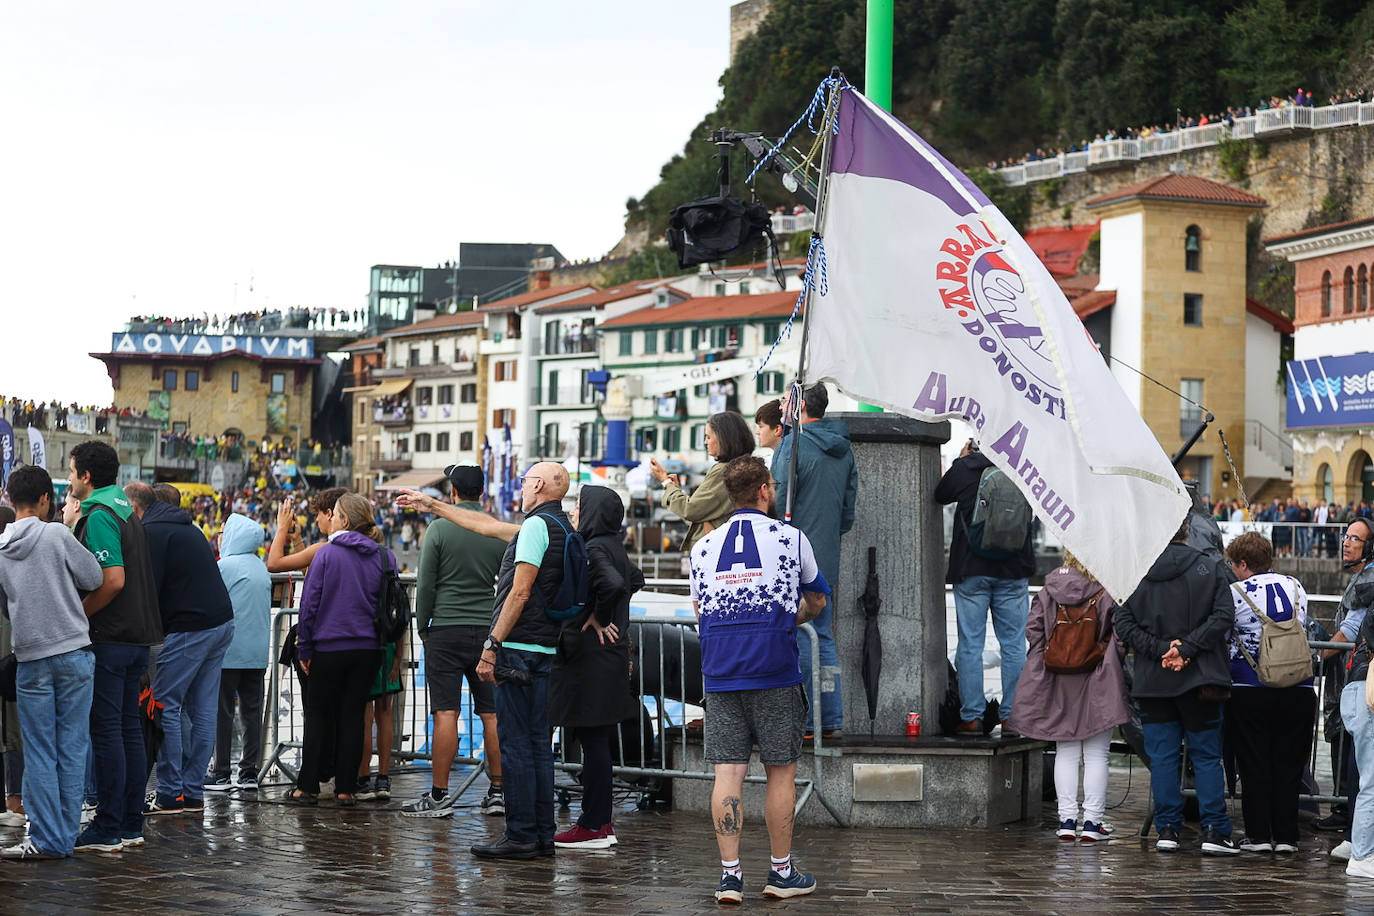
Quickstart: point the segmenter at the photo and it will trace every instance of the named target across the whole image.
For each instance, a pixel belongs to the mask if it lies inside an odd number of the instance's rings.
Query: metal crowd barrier
[[[695,620],[632,615],[625,638],[630,640],[633,677],[641,708],[638,727],[628,731],[622,722],[613,751],[613,776],[633,790],[648,794],[654,779],[714,780],[713,768],[703,761],[700,769],[685,769],[682,764],[697,733],[693,719],[705,717],[700,707],[704,695]],[[274,767],[292,781],[296,780],[304,725],[300,686],[294,667],[277,663],[290,628],[297,618],[300,573],[273,574],[274,585],[287,589],[282,605],[273,608],[271,622],[271,651],[263,729],[264,758],[258,775],[259,785],[270,785]],[[423,644],[412,622],[401,672],[401,692],[392,696],[392,759],[430,761],[428,689],[421,663]],[[823,758],[840,756],[838,750],[824,746],[819,700],[812,705],[813,728],[811,774],[798,767],[796,813],[815,797],[840,826],[849,826],[846,818],[823,793]],[[463,710],[459,718],[459,753],[454,762],[472,768],[454,791],[460,797],[484,771],[485,759],[477,750],[483,724],[470,703],[467,683],[463,683]],[[557,771],[579,774],[583,764],[569,760],[569,735],[557,727],[552,733]],[[821,696],[821,670],[818,641],[811,624],[801,624],[811,650],[812,697]],[[413,599],[414,574],[400,577]],[[688,580],[665,580],[665,585],[685,587]],[[765,776],[747,776],[746,783],[765,783]]]

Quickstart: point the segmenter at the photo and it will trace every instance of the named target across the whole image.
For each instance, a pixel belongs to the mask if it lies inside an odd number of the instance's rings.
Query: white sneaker
[[[1337,846],[1330,850],[1329,857],[1334,860],[1341,861],[1350,861],[1352,854],[1352,843],[1348,840],[1344,840]]]
[[[0,826],[11,827],[23,827],[27,822],[27,817],[23,813],[5,810],[0,813]]]
[[[16,845],[0,849],[0,857],[14,859],[53,859],[58,857],[43,852],[35,845],[31,839],[27,839]]]
[[[1347,875],[1356,877],[1369,878],[1374,878],[1374,856],[1361,859],[1352,858],[1347,863],[1345,871]]]
[[[1279,854],[1294,854],[1298,852],[1298,848],[1295,844],[1281,843],[1275,843],[1274,851]]]

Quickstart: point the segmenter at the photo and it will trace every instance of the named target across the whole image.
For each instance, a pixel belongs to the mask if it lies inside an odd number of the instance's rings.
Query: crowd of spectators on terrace
[[[0,415],[16,428],[31,427],[41,429],[68,430],[73,414],[92,418],[91,428],[77,431],[92,431],[101,435],[108,431],[109,418],[117,414],[127,416],[131,414],[128,410],[120,411],[112,407],[83,406],[75,402],[65,404],[55,399],[45,402],[0,395]]]
[[[350,330],[362,327],[368,318],[366,308],[351,309],[327,307],[292,307],[287,309],[249,311],[226,315],[203,313],[197,317],[135,316],[126,323],[125,331],[143,333],[207,334],[260,334],[289,329],[326,331],[335,329]]]
[[[1292,107],[1314,107],[1315,103],[1312,91],[1299,88],[1291,95],[1286,97],[1275,96],[1259,99],[1254,106],[1228,106],[1225,110],[1204,113],[1188,117],[1180,116],[1176,122],[1155,123],[1120,129],[1111,128],[1077,144],[1047,148],[1041,147],[1018,158],[1011,157],[1001,160],[990,160],[987,164],[988,169],[1004,168],[1052,158],[1061,154],[1088,151],[1094,144],[1123,139],[1140,139],[1184,129],[1220,124],[1231,127],[1237,119],[1252,117],[1259,111]],[[1327,104],[1332,105],[1371,101],[1371,90],[1350,89],[1330,95]]]

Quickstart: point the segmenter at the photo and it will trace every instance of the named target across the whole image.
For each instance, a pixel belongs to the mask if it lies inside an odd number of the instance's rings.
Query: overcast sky
[[[196,315],[295,305],[358,307],[366,301],[369,266],[378,263],[432,265],[457,258],[459,241],[552,242],[569,258],[599,257],[620,239],[625,198],[641,195],[719,97],[718,78],[728,62],[730,0],[633,0],[338,3],[48,0],[6,4],[0,17],[0,110],[6,130],[0,198],[0,296],[0,395],[106,404],[111,393],[103,365],[85,354],[109,348],[110,334],[132,315]]]

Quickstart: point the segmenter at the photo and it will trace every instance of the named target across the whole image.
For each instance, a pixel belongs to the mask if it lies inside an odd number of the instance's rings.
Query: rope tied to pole
[[[818,234],[812,233],[808,251],[806,267],[803,276],[802,286],[787,321],[753,375],[755,381],[764,372],[780,345],[786,340],[790,340],[796,319],[801,312],[809,290],[814,287],[823,296],[828,294],[828,281],[824,246],[822,237]]]
[[[777,142],[755,165],[745,180],[745,184],[752,184],[757,174],[779,150],[783,148],[790,136],[805,122],[809,131],[818,137],[823,131],[815,125],[815,116],[817,111],[826,109],[827,92],[831,89],[841,90],[848,87],[848,82],[841,76],[822,79],[807,107],[802,114],[788,129]],[[822,128],[829,122],[832,132],[838,134],[838,125],[834,123],[833,115],[829,115],[822,123]],[[811,160],[814,156],[807,156],[807,162]]]

